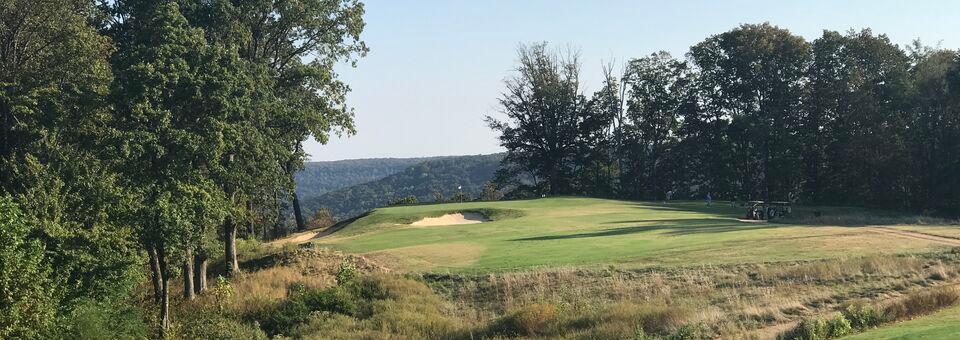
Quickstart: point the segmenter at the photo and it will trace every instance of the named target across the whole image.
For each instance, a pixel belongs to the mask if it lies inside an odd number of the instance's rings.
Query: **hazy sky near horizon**
[[[357,135],[333,139],[325,146],[310,140],[304,147],[314,161],[365,158],[480,154],[500,152],[496,136],[483,122],[485,115],[500,116],[497,101],[503,89],[503,82],[516,66],[516,49],[521,44],[546,41],[555,47],[574,47],[580,51],[584,89],[589,94],[600,86],[602,64],[614,61],[619,66],[626,60],[663,50],[681,58],[692,44],[745,23],[769,22],[813,41],[825,29],[841,31],[865,28],[888,35],[892,41],[902,46],[917,38],[928,44],[950,49],[960,49],[960,1],[669,1],[429,0],[402,1],[390,0],[364,0],[366,25],[362,38],[372,51],[354,67],[338,67],[339,76],[353,88],[347,99],[356,112]]]

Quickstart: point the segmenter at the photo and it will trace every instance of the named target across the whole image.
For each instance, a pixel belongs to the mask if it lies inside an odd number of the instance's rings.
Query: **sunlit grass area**
[[[792,260],[806,260],[884,254],[895,254],[947,248],[945,244],[878,233],[858,227],[757,222],[739,220],[745,209],[718,201],[709,207],[703,202],[638,202],[583,198],[548,198],[535,200],[411,206],[378,209],[329,237],[317,241],[322,245],[365,255],[405,270],[446,270],[464,272],[507,270],[541,267],[588,266],[616,264],[635,267],[749,263]],[[494,221],[476,224],[423,227],[409,226],[411,222],[427,216],[437,216],[456,211],[477,211],[486,213]]]

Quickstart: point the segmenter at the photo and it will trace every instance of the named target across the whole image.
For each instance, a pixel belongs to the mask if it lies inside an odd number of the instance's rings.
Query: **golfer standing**
[[[706,196],[706,200],[707,206],[711,206],[712,201],[712,197],[710,192],[708,192]]]

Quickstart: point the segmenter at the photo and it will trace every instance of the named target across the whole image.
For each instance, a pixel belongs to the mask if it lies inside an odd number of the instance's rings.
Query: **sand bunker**
[[[473,224],[491,221],[481,214],[469,212],[459,213],[448,214],[438,217],[432,217],[424,218],[410,224],[414,226],[437,226],[452,225]]]

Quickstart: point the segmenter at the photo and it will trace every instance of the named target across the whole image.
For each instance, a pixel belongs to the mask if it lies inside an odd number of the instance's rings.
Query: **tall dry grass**
[[[370,286],[353,295],[361,311],[354,315],[325,312],[311,313],[287,335],[302,338],[509,338],[513,337],[594,339],[599,338],[672,337],[683,338],[770,338],[802,320],[852,308],[854,301],[874,305],[880,301],[897,301],[884,306],[883,314],[901,317],[930,311],[923,308],[956,303],[944,294],[912,295],[960,280],[960,254],[941,253],[898,256],[880,256],[812,261],[660,268],[563,268],[471,275],[425,273],[404,278],[361,257],[323,249],[290,249],[276,255],[275,264],[260,270],[250,270],[230,283],[235,293],[227,298],[225,318],[233,321],[219,321],[235,334],[244,334],[257,325],[256,317],[290,299],[290,288],[323,289],[337,285],[335,277],[342,263],[349,262]],[[194,303],[214,305],[210,293]]]
[[[422,279],[456,305],[459,317],[482,321],[503,316],[530,305],[547,304],[558,306],[556,319],[542,328],[566,328],[566,333],[559,331],[545,332],[551,336],[572,337],[587,334],[623,335],[639,328],[648,334],[663,335],[670,333],[670,329],[648,329],[636,319],[617,317],[616,308],[646,310],[664,306],[683,313],[674,314],[668,325],[675,330],[683,325],[706,325],[712,335],[737,338],[771,327],[782,327],[808,317],[838,310],[853,300],[882,300],[931,285],[957,280],[960,267],[960,256],[945,254],[863,257],[812,261],[668,268],[636,269],[611,267],[599,269],[577,268],[548,269],[470,276],[447,274],[425,274]],[[590,316],[592,322],[568,322],[563,320],[569,315]],[[607,313],[607,317],[596,316],[602,312]],[[767,339],[778,332],[768,332]]]

